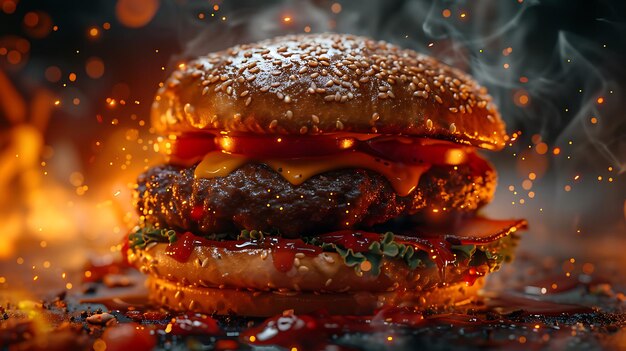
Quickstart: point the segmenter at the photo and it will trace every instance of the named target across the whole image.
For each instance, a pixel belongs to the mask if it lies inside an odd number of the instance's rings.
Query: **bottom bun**
[[[279,314],[286,310],[291,310],[298,315],[323,310],[331,314],[354,315],[365,315],[372,314],[376,309],[387,306],[401,307],[408,306],[428,307],[433,305],[440,306],[462,304],[469,301],[476,296],[484,284],[484,277],[479,278],[470,286],[463,282],[444,287],[439,287],[429,291],[417,292],[378,292],[329,293],[295,292],[282,293],[277,291],[252,291],[237,289],[221,288],[212,288],[182,285],[165,279],[149,276],[147,282],[150,300],[156,303],[176,311],[195,312],[224,315],[235,314],[253,317],[267,317]]]

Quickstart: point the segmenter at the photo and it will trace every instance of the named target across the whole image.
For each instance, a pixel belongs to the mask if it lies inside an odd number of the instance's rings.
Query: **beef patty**
[[[206,179],[193,177],[196,166],[186,167],[163,165],[154,167],[140,175],[134,196],[136,209],[147,221],[160,227],[203,234],[223,233],[245,229],[277,232],[286,237],[304,236],[349,228],[365,228],[403,216],[414,215],[437,208],[459,211],[473,211],[490,201],[495,190],[496,172],[484,161],[474,163],[452,167],[433,167],[422,176],[416,189],[406,197],[398,196],[386,178],[376,172],[360,169],[348,169],[332,171],[314,176],[298,186],[294,186],[273,170],[262,164],[247,164],[225,177]]]

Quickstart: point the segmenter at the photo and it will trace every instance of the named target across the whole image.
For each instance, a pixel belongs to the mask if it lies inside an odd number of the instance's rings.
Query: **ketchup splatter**
[[[166,330],[169,333],[173,335],[183,336],[192,335],[224,335],[216,320],[208,316],[201,314],[194,314],[192,315],[183,315],[175,318],[167,325]]]
[[[290,349],[296,348],[303,351],[314,350],[322,350],[326,346],[331,344],[331,337],[335,335],[341,335],[350,332],[364,332],[372,329],[368,326],[369,321],[360,317],[348,316],[302,315],[298,316],[294,314],[287,313],[280,316],[273,317],[268,319],[258,326],[247,330],[241,333],[240,340],[244,343],[259,346],[264,346],[275,345]],[[336,350],[351,350],[350,348],[342,347],[337,346]]]
[[[148,351],[153,349],[156,345],[156,338],[150,332],[150,328],[134,323],[124,323],[106,329],[102,336],[102,340],[105,342],[107,351],[123,351],[127,350],[140,351]]]

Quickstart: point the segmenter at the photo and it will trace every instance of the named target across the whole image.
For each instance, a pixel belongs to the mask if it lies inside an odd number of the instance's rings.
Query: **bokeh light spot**
[[[116,16],[119,22],[124,25],[131,28],[137,28],[145,26],[152,20],[160,5],[159,0],[118,0],[116,6],[115,13],[116,11]]]
[[[103,61],[100,58],[96,57],[92,57],[87,60],[85,67],[86,72],[89,77],[93,79],[97,79],[103,76],[105,68]]]
[[[46,69],[44,74],[46,79],[50,82],[57,82],[61,79],[62,73],[58,66],[51,66]]]

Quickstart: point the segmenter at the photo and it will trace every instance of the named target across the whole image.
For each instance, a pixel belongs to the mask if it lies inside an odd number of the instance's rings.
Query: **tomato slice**
[[[246,155],[250,157],[265,158],[269,157],[284,158],[296,158],[322,156],[336,153],[353,148],[356,142],[354,138],[344,137],[320,136],[275,136],[271,137],[263,136],[234,136],[220,135],[215,138],[217,144],[221,150],[229,153]]]
[[[427,139],[403,137],[380,137],[359,143],[359,150],[363,151],[372,155],[391,160],[408,164],[452,165],[458,165],[467,162],[468,158],[468,154],[473,152],[472,148],[454,144],[447,142],[440,142],[434,143]]]
[[[173,143],[171,155],[174,160],[195,162],[211,151],[220,150],[226,153],[233,154],[245,155],[251,158],[263,159],[274,158],[297,158],[316,157],[335,154],[349,150],[354,150],[392,161],[410,164],[455,165],[467,162],[469,154],[473,153],[473,148],[447,142],[418,138],[390,136],[379,136],[360,140],[356,137],[341,135],[295,136],[239,135],[216,135],[209,133],[196,133],[179,135]]]
[[[203,157],[205,154],[211,151],[217,150],[213,135],[209,134],[189,134],[177,137],[173,144],[171,156],[180,160],[190,160]]]

